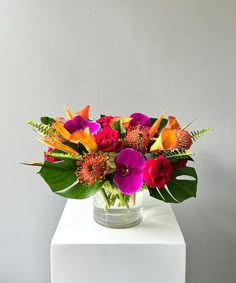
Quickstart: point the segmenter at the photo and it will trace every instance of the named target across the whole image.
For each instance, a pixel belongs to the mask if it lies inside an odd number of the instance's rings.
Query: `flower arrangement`
[[[54,193],[66,198],[85,199],[100,191],[106,200],[104,210],[109,209],[118,198],[120,206],[129,207],[129,198],[139,191],[148,190],[151,197],[170,203],[179,203],[191,197],[196,197],[197,183],[197,174],[194,168],[187,164],[193,161],[191,147],[198,138],[211,131],[209,128],[196,131],[187,131],[190,123],[182,128],[174,116],[164,117],[164,112],[157,118],[151,118],[141,113],[134,113],[126,117],[101,115],[98,120],[90,120],[89,115],[90,105],[80,111],[73,114],[69,109],[65,108],[67,119],[60,117],[55,118],[47,117],[41,117],[41,122],[31,121],[27,123],[34,128],[39,135],[38,140],[49,148],[44,153],[44,162],[36,162],[27,164],[41,167],[39,174],[46,182]]]

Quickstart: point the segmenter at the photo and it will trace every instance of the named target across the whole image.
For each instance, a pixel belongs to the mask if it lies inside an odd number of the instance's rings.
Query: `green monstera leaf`
[[[90,186],[86,186],[78,182],[75,174],[76,168],[76,160],[64,160],[60,162],[49,162],[45,161],[40,171],[38,172],[41,176],[46,182],[54,193],[55,193],[66,198],[79,199],[84,199],[89,197],[96,193],[100,189],[102,185],[101,183],[95,183]]]
[[[173,172],[172,177],[165,187],[161,188],[148,188],[150,195],[150,196],[168,203],[178,203],[182,202],[187,199],[192,197],[196,197],[197,185],[198,177],[197,179],[197,174],[194,168],[190,167],[182,167],[180,168],[176,168]]]

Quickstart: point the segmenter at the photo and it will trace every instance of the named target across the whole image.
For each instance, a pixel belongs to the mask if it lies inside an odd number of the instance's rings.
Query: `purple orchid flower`
[[[145,160],[142,154],[131,148],[126,148],[122,150],[121,150],[119,154],[117,155],[115,159],[115,163],[117,168],[117,171],[114,176],[113,180],[114,182],[120,190],[121,192],[127,195],[132,194],[138,191],[142,184],[143,180],[143,169],[145,164]]]
[[[90,131],[91,136],[92,135],[96,133],[100,130],[101,126],[100,124],[96,122],[90,121],[85,120],[84,118],[78,115],[79,116],[76,116],[72,119],[65,122],[64,126],[71,134],[77,131],[78,130],[83,130],[88,127]]]
[[[139,124],[146,127],[151,127],[151,122],[149,117],[141,113],[134,113],[129,116],[133,119],[131,120],[129,125],[131,126],[135,126]]]

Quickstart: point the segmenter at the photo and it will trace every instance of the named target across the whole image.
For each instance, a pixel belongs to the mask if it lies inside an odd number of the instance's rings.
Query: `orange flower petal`
[[[132,119],[133,118],[127,117],[123,117],[121,118],[122,124],[124,127],[125,128],[126,128],[130,125],[129,124]]]
[[[159,137],[156,139],[155,143],[151,146],[150,151],[153,152],[161,150],[168,150],[176,148],[177,144],[178,144],[178,140],[176,131],[171,129],[165,128],[161,131],[161,132]]]
[[[50,140],[54,139],[62,143],[65,139],[60,137],[52,130],[50,130],[48,135],[44,137],[47,139],[52,139]]]
[[[73,115],[69,108],[65,107],[64,107],[68,118],[69,120],[73,119],[74,116]]]
[[[50,147],[52,147],[60,150],[66,153],[67,153],[74,155],[78,155],[78,152],[73,149],[70,147],[59,142],[55,140],[39,139],[38,139],[40,142]]]
[[[157,133],[159,127],[165,113],[164,111],[155,122],[149,130],[149,136],[152,137]]]
[[[168,123],[167,127],[173,129],[173,130],[176,129],[180,129],[180,126],[175,117],[171,116],[169,116],[168,119]]]
[[[151,152],[155,152],[161,150],[163,150],[163,144],[162,146],[161,136],[159,136],[156,140],[154,144],[151,146],[150,151]]]
[[[80,142],[81,140],[86,138],[86,134],[83,130],[79,130],[71,134],[70,141],[76,143]]]
[[[86,120],[90,119],[89,118],[89,113],[90,105],[87,105],[87,106],[78,112],[75,113],[75,114],[80,116],[84,118]]]
[[[79,130],[75,132],[71,135],[70,141],[74,143],[80,143],[84,145],[86,149],[90,152],[91,151],[96,151],[97,149],[97,145],[93,136],[91,136],[89,132],[89,128],[86,128],[84,131],[80,130]]]
[[[68,140],[70,139],[71,135],[69,131],[65,128],[64,127],[60,122],[56,121],[57,122],[53,123],[52,127],[57,130],[58,133],[64,138]]]
[[[165,150],[169,150],[174,148],[176,147],[178,143],[178,139],[176,131],[171,129],[165,128],[161,131],[161,134],[160,134],[163,147]]]

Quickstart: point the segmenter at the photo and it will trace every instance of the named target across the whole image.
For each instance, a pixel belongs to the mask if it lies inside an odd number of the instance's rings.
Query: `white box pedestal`
[[[68,200],[57,228],[51,243],[51,283],[142,283],[185,283],[185,261],[186,247],[184,239],[172,209],[170,205],[151,198],[151,197],[144,199],[144,219],[140,224],[134,227],[126,229],[112,229],[103,227],[94,222],[92,214],[92,198],[85,200]]]

